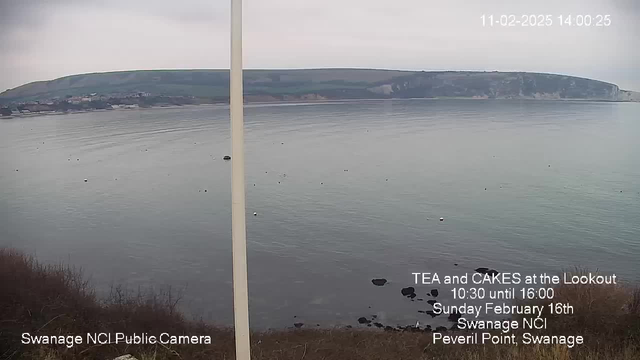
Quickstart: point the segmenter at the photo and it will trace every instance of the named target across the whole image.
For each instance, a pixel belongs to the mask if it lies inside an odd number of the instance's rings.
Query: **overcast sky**
[[[640,90],[640,0],[268,0],[244,0],[244,68],[289,68],[354,67],[429,70],[490,70],[547,72],[582,76],[615,83],[625,89]],[[48,80],[71,74],[120,70],[151,69],[229,68],[229,0],[0,0],[0,89],[12,88],[31,81]],[[555,24],[549,27],[482,27],[481,14],[499,16],[503,14],[550,14]],[[558,15],[610,15],[610,27],[560,27]]]

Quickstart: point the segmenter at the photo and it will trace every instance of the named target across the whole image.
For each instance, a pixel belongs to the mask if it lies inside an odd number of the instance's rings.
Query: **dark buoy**
[[[256,216],[257,216],[257,212],[254,212],[253,215]]]
[[[305,324],[301,323],[294,323],[294,325],[296,328],[300,328]]]
[[[387,280],[383,278],[379,278],[381,279],[373,279],[371,280],[374,285],[379,286],[384,286],[387,282]]]
[[[223,160],[231,160],[231,157],[227,155],[223,157]]]
[[[444,222],[444,218],[442,216],[439,220],[442,222],[443,220]]]
[[[206,188],[204,191],[205,192],[207,192]]]
[[[84,179],[84,182],[88,182],[88,179]]]

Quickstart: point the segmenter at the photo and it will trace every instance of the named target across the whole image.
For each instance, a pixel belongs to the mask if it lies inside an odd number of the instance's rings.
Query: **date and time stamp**
[[[547,27],[604,28],[612,26],[613,23],[612,16],[608,14],[572,14],[562,15],[540,14],[525,14],[521,15],[511,14],[482,14],[479,18],[482,27],[491,28],[528,27]]]

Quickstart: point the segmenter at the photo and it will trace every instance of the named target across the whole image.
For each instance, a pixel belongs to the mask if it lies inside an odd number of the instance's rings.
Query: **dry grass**
[[[187,359],[234,359],[234,343],[232,330],[186,320],[175,310],[180,297],[170,290],[161,293],[127,292],[122,288],[114,286],[108,299],[99,301],[79,270],[62,265],[43,266],[30,257],[12,250],[0,250],[0,359],[111,359],[122,354],[132,354],[142,360]],[[439,360],[640,360],[640,290],[632,290],[619,286],[560,286],[556,288],[557,301],[568,301],[574,306],[575,316],[549,317],[549,334],[584,334],[587,344],[570,349],[564,346],[498,346],[488,345],[448,346],[433,344],[430,335],[422,332],[393,332],[341,329],[303,330],[288,330],[268,332],[256,332],[252,334],[252,358],[256,360],[276,359],[283,360],[344,360],[357,359],[380,360],[420,359]],[[165,332],[175,335],[208,335],[212,337],[212,345],[79,345],[71,348],[55,345],[22,345],[20,339],[23,332],[44,335],[61,335],[103,332],[145,333],[155,335]]]

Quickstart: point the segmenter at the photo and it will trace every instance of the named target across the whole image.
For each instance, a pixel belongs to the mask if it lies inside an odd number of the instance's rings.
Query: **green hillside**
[[[245,93],[249,101],[267,101],[309,99],[408,98],[456,97],[501,98],[586,99],[616,101],[621,100],[620,89],[616,85],[599,81],[562,75],[516,72],[424,72],[366,69],[307,69],[303,70],[245,70]],[[40,81],[27,84],[0,93],[0,102],[4,103],[43,100],[96,93],[107,96],[124,96],[131,93],[144,92],[159,96],[190,96],[217,101],[227,100],[229,92],[229,70],[144,70],[74,75],[48,81]]]

